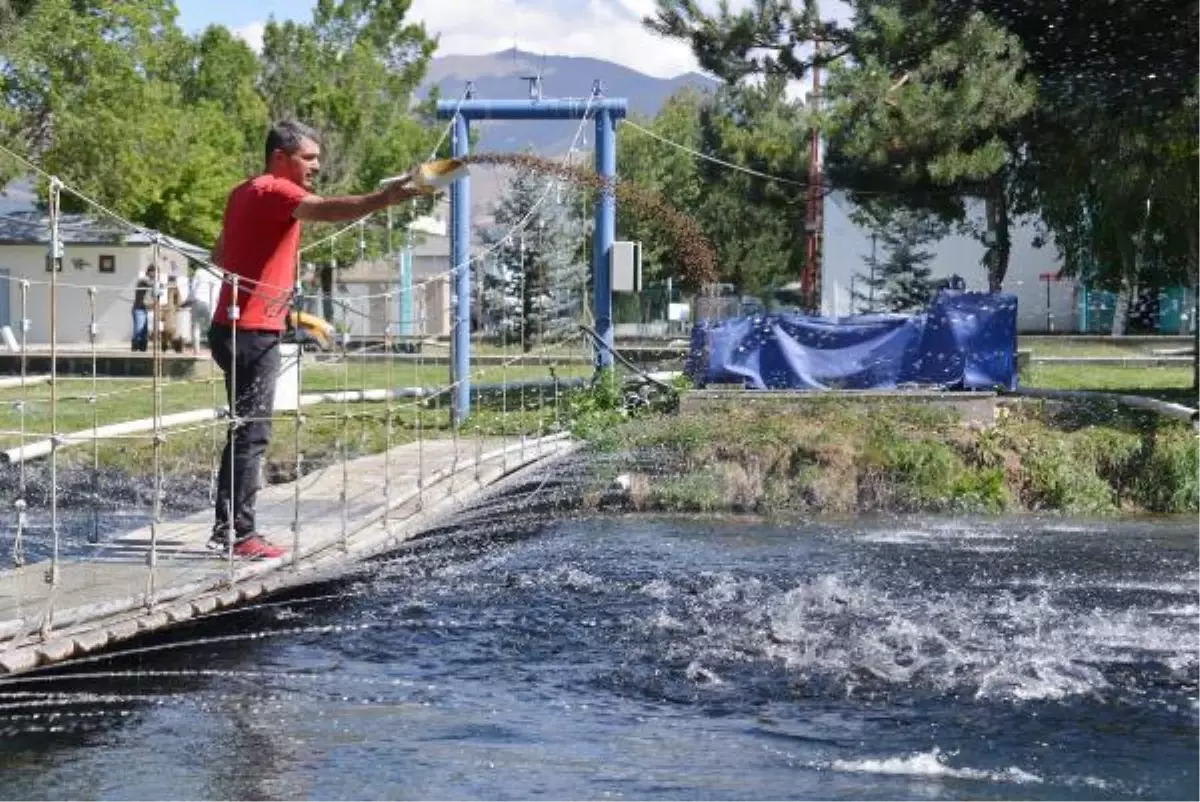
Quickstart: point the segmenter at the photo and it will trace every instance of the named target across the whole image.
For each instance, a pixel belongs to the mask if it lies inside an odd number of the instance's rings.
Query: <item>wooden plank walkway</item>
[[[259,493],[258,522],[267,538],[290,549],[288,556],[269,561],[230,561],[204,547],[211,530],[212,510],[158,525],[156,563],[151,569],[151,529],[145,527],[95,547],[90,554],[61,564],[57,583],[49,583],[50,562],[46,561],[0,572],[0,676],[13,675],[101,649],[132,637],[213,612],[279,590],[336,576],[359,561],[409,539],[508,474],[573,449],[576,444],[565,434],[526,440],[439,439],[407,444],[388,452],[334,465],[301,478],[298,482],[268,487]],[[300,526],[293,534],[298,500]],[[385,484],[390,484],[390,499],[385,498]],[[390,470],[390,483],[385,483],[385,469]]]

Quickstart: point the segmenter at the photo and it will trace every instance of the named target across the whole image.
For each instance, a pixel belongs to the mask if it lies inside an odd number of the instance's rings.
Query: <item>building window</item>
[[[99,257],[99,273],[115,273],[115,256],[110,254],[101,254]]]

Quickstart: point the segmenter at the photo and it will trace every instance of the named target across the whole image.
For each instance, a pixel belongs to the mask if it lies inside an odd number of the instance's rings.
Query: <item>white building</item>
[[[66,347],[87,344],[93,314],[97,327],[97,344],[105,347],[121,345],[128,347],[132,333],[132,305],[136,283],[154,259],[154,246],[147,235],[133,234],[84,215],[73,214],[61,215],[59,229],[64,254],[59,272],[53,276],[48,264],[49,238],[48,218],[41,212],[11,211],[0,214],[0,327],[9,326],[19,341],[24,297],[24,316],[29,319],[28,342],[33,347],[50,343],[51,281],[57,281],[57,340]],[[186,295],[189,257],[207,259],[208,252],[166,236],[159,248],[160,279],[174,275]]]
[[[1013,224],[1009,265],[1002,289],[1018,298],[1018,332],[1073,332],[1077,330],[1077,293],[1081,290],[1074,279],[1045,279],[1056,276],[1062,265],[1059,253],[1051,243],[1041,248],[1034,247],[1037,231],[1032,221],[1018,221]],[[866,273],[872,249],[871,232],[855,224],[850,216],[854,206],[840,193],[833,193],[826,197],[823,252],[822,314],[832,316],[850,315],[852,290],[864,291],[860,275]],[[928,246],[934,257],[929,264],[934,279],[947,278],[956,274],[964,280],[968,290],[987,292],[988,286],[986,270],[982,263],[985,248],[977,240],[961,235],[953,235]]]

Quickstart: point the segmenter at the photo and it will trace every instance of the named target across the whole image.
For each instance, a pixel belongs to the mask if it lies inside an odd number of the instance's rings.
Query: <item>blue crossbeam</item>
[[[475,99],[462,101],[444,100],[438,102],[436,112],[438,119],[450,119],[457,113],[469,120],[578,120],[588,116],[593,116],[602,111],[607,111],[612,119],[625,118],[629,102],[624,98],[594,98],[590,101],[586,98],[561,98],[557,99],[520,100],[504,99],[493,100]]]

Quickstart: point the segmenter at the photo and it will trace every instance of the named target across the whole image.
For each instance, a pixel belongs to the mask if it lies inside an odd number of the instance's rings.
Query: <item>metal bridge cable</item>
[[[349,552],[348,533],[349,524],[348,515],[349,473],[348,469],[349,457],[349,400],[350,378],[348,352],[347,348],[350,336],[348,330],[340,333],[341,352],[343,373],[343,392],[341,408],[341,447],[342,483],[340,496],[341,506],[341,520],[340,545],[343,552]]]
[[[29,281],[23,280],[20,285],[21,331],[21,356],[20,360],[21,382],[21,398],[19,402],[20,428],[20,444],[23,452],[26,445],[26,419],[28,398],[27,355],[27,342],[30,323],[28,312],[28,299]],[[23,537],[28,524],[27,499],[27,470],[26,461],[21,459],[19,469],[19,483],[18,496],[14,504],[17,518],[12,553],[13,567],[21,567],[25,563]]]
[[[208,361],[210,392],[210,402],[214,417],[214,425],[209,427],[211,431],[210,446],[210,457],[209,500],[210,506],[215,505],[217,495],[220,464],[220,457],[218,433],[219,416],[218,395],[215,360],[211,358],[211,349],[212,345],[211,340],[209,344],[210,356]]]
[[[501,353],[507,356],[508,350],[508,330],[510,325],[509,312],[507,278],[507,268],[502,265],[496,265],[501,274],[496,278],[499,285],[499,301],[501,309],[500,331],[501,339]],[[501,408],[502,432],[503,436],[502,467],[503,473],[507,475],[508,471],[509,421],[508,398],[508,373],[506,361],[501,363]]]
[[[448,272],[452,279],[459,270],[468,269],[472,263],[480,260],[494,252],[529,225],[538,209],[546,199],[554,184],[548,181],[547,188],[522,219],[515,224],[492,246],[478,254],[469,256],[462,264],[453,265]],[[576,149],[585,125],[590,118],[591,108],[597,96],[591,95],[588,99],[578,127],[573,137],[568,153],[573,153]],[[369,214],[352,222],[322,239],[308,245],[300,250],[301,254],[327,242],[331,242],[339,235],[362,223]],[[569,163],[569,158],[564,164],[565,168]]]
[[[386,532],[389,523],[392,501],[392,475],[391,468],[393,440],[393,410],[392,399],[394,360],[395,356],[392,326],[392,297],[385,296],[384,332],[387,355],[385,384],[388,390],[385,403],[385,417],[384,480],[384,494],[383,527]]]
[[[525,215],[515,224],[494,244],[478,254],[470,255],[462,264],[452,265],[449,272],[452,278],[460,270],[469,269],[470,265],[481,260],[495,252],[512,240],[513,236],[522,233],[532,222],[535,214],[548,197],[554,186],[553,181],[548,181],[546,189]],[[568,150],[568,155],[564,159],[564,169],[570,164],[570,155],[576,150],[585,125],[590,118],[591,108],[597,96],[592,94],[588,99],[581,119]]]
[[[237,358],[237,344],[240,319],[240,276],[236,273],[231,276],[232,282],[230,304],[228,311],[228,317],[230,321],[231,355],[227,386],[227,398],[229,406],[229,423],[227,429],[227,440],[222,457],[222,466],[227,472],[228,488],[227,517],[225,544],[228,578],[231,585],[234,581],[234,567],[233,550],[236,536],[234,520],[236,483],[234,469],[234,447],[240,422],[238,409]]]
[[[523,354],[527,353],[526,342],[527,320],[529,312],[527,305],[525,237],[522,233],[519,243],[519,286],[518,295],[520,307],[520,315],[518,319],[520,346],[519,353]],[[526,433],[524,423],[527,409],[526,396],[526,385],[522,381],[520,394],[521,414],[520,455],[519,459],[523,463],[525,459]]]
[[[92,493],[92,513],[91,528],[88,538],[89,543],[94,544],[99,543],[99,511],[100,497],[98,479],[100,471],[99,454],[99,437],[95,436],[99,426],[98,359],[97,342],[98,337],[96,287],[91,287],[88,292],[89,312],[89,334],[92,374],[92,392],[90,400],[92,408],[93,438]]]
[[[448,273],[453,277],[458,270],[469,268],[472,263],[492,253],[526,227],[547,196],[552,184],[548,184],[548,188],[530,210],[528,214],[508,231],[496,244],[479,254],[470,256],[460,265],[453,265]],[[136,232],[151,238],[161,233],[132,222],[74,187],[59,181],[59,186],[84,202]],[[211,262],[177,248],[171,248],[187,261],[208,272],[228,285],[232,281],[231,276]],[[0,143],[0,150],[29,169],[48,179],[53,178],[44,170]],[[582,118],[573,138],[569,152],[574,151],[590,114],[591,107],[595,99],[595,95],[589,97]],[[302,249],[301,254],[325,242],[333,240],[339,234],[360,223],[364,218],[359,219],[327,237]],[[276,290],[290,298],[293,288],[276,286],[267,282],[255,282],[256,288]],[[191,245],[198,250],[204,250],[198,246]]]
[[[151,299],[153,314],[152,382],[153,426],[154,435],[152,440],[153,486],[152,512],[146,593],[146,604],[148,608],[155,603],[158,555],[158,543],[162,519],[163,468],[161,451],[164,438],[162,427],[162,388],[161,381],[163,340],[166,335],[164,306],[159,297],[161,253],[160,249],[161,235],[156,235],[152,244],[151,261],[155,271]],[[161,300],[169,304],[169,297]]]
[[[300,559],[301,503],[301,478],[303,474],[303,444],[302,431],[304,420],[299,399],[302,390],[303,372],[303,346],[298,337],[293,345],[295,356],[295,398],[293,443],[294,449],[293,518],[291,525],[293,544],[291,558],[292,569],[298,572]],[[300,258],[297,253],[293,294],[295,300],[302,279]],[[262,458],[267,461],[268,455],[265,451]],[[298,315],[295,328],[299,327]],[[272,413],[274,413],[274,406],[272,401]]]
[[[416,407],[415,427],[417,444],[417,491],[416,510],[421,511],[424,507],[424,434],[423,428],[426,405],[421,398],[417,400]],[[423,295],[419,309],[419,342],[423,342],[426,338],[426,333],[429,292],[425,291]],[[417,358],[414,362],[414,386],[422,386],[422,379],[424,363],[424,348],[418,345]]]
[[[61,577],[60,554],[60,536],[58,522],[58,461],[59,439],[57,414],[58,320],[58,295],[56,281],[61,265],[61,253],[62,249],[58,227],[61,210],[61,185],[57,178],[52,177],[49,186],[50,246],[47,260],[51,271],[51,282],[49,302],[50,355],[51,467],[51,514],[52,560],[48,579],[52,587],[50,606],[43,629],[47,632],[51,624],[55,596]]]
[[[766,173],[718,158],[669,139],[626,118],[619,120],[621,127],[629,127],[660,142],[697,158],[737,171],[767,180],[807,190],[810,186],[809,182],[800,181]],[[892,197],[901,197],[904,193],[894,190],[871,190],[846,188],[847,193],[859,196]],[[836,197],[837,188],[821,183],[821,195]],[[933,188],[932,192],[954,196],[955,191],[952,187]]]
[[[482,419],[482,393],[477,388],[476,395],[476,408],[474,424],[475,447],[474,468],[474,479],[478,484],[481,475],[482,437],[481,423]],[[479,373],[481,356],[477,347],[472,349],[477,374]],[[482,337],[479,337],[479,344],[482,345]],[[469,331],[470,325],[470,318],[467,322]]]

